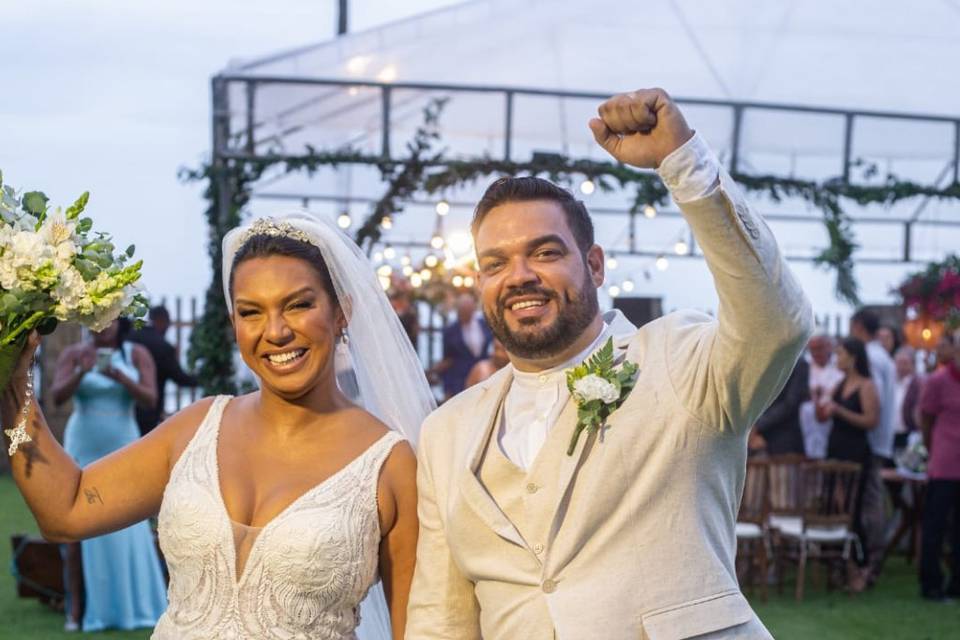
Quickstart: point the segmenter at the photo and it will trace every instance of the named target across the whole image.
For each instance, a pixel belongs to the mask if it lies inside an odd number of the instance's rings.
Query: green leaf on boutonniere
[[[46,211],[48,198],[43,192],[38,191],[26,192],[22,197],[21,205],[25,211],[37,217],[41,216]]]
[[[623,402],[633,387],[638,369],[637,364],[625,361],[619,368],[614,368],[614,351],[612,337],[592,356],[583,363],[567,371],[567,385],[578,408],[578,420],[567,453],[571,456],[575,450],[581,433],[585,430],[589,432],[597,431],[604,426],[606,420]]]

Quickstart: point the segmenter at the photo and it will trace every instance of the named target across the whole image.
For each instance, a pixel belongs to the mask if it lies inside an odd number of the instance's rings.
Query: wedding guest
[[[394,287],[391,291],[388,297],[391,305],[398,317],[409,340],[416,351],[420,329],[418,316],[416,306],[413,301],[411,293],[405,289]]]
[[[884,325],[877,330],[877,339],[890,356],[893,357],[901,345],[900,333],[896,327]]]
[[[86,341],[69,347],[62,352],[57,363],[51,392],[54,403],[61,404],[73,398],[74,410],[67,422],[64,437],[64,450],[82,467],[122,448],[140,437],[134,414],[134,403],[146,407],[156,406],[155,365],[146,348],[126,341],[120,320],[115,322]],[[127,528],[66,546],[67,619],[65,630],[77,630],[82,625],[83,631],[95,631],[112,628],[121,629],[149,628],[154,626],[166,608],[166,586],[152,531],[146,520]],[[91,487],[85,490],[88,504],[103,504],[103,499],[98,489]]]
[[[935,369],[938,370],[949,365],[954,360],[956,349],[956,341],[953,335],[949,333],[945,333],[938,342],[935,351]]]
[[[431,368],[427,375],[435,380],[438,376],[443,384],[445,397],[449,398],[464,390],[467,376],[476,363],[482,359],[484,354],[488,352],[493,336],[484,319],[478,316],[477,302],[474,294],[465,291],[456,298],[457,321],[443,330],[443,359]]]
[[[501,342],[497,339],[493,339],[491,347],[490,357],[480,361],[471,369],[466,381],[465,388],[468,388],[487,379],[509,363],[509,357]]]
[[[756,432],[763,440],[767,455],[795,454],[805,454],[804,441],[800,423],[800,406],[810,398],[809,387],[809,365],[802,357],[796,364],[785,385],[777,397],[758,419],[755,425]],[[754,447],[759,443],[753,439]]]
[[[836,349],[837,365],[844,375],[844,379],[837,387],[830,401],[818,408],[818,416],[822,421],[830,417],[833,422],[826,454],[831,459],[858,462],[861,466],[860,489],[854,515],[854,530],[864,545],[866,555],[864,566],[851,570],[849,587],[854,592],[862,591],[868,584],[871,555],[878,552],[877,545],[870,543],[876,533],[866,521],[864,488],[870,480],[875,462],[867,435],[878,427],[880,419],[879,400],[875,384],[872,379],[870,365],[864,344],[859,340],[853,337],[844,339]]]
[[[810,400],[802,404],[800,410],[800,424],[803,435],[805,453],[809,458],[821,459],[825,457],[831,424],[830,420],[821,421],[816,418],[815,406],[829,401],[837,384],[843,379],[843,373],[838,370],[833,360],[834,342],[829,335],[819,334],[812,337],[808,343],[809,377]]]
[[[881,324],[876,313],[867,309],[860,309],[850,318],[850,334],[864,343],[869,361],[873,381],[876,387],[880,413],[879,424],[867,434],[874,460],[872,465],[867,469],[867,481],[864,487],[863,506],[863,520],[868,536],[865,544],[870,545],[871,571],[869,578],[871,584],[880,575],[886,541],[887,517],[887,499],[888,493],[880,475],[880,469],[894,466],[893,459],[895,398],[896,373],[893,360],[876,337]]]
[[[895,434],[894,447],[895,451],[906,447],[909,433],[916,431],[918,427],[917,415],[922,381],[921,377],[916,373],[916,353],[912,347],[902,346],[897,351],[894,358],[897,378],[896,383],[894,419],[895,423]]]
[[[928,483],[923,514],[920,581],[922,597],[939,601],[945,597],[960,598],[960,354],[931,375],[924,384],[920,406],[924,441],[930,453],[927,475]],[[944,590],[944,579],[941,564],[942,548],[951,514],[953,523],[950,535],[952,561],[949,581]]]
[[[146,435],[164,419],[164,408],[165,388],[167,381],[171,380],[181,387],[196,387],[199,383],[197,379],[182,369],[176,348],[164,338],[171,324],[169,312],[163,305],[151,307],[149,314],[150,324],[130,333],[129,341],[142,345],[150,352],[156,367],[155,389],[156,393],[156,402],[151,406],[136,406],[136,418],[141,435]]]

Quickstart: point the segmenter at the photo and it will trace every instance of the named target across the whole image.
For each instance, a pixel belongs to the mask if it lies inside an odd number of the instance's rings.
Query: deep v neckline
[[[227,509],[221,485],[219,458],[219,447],[221,428],[224,414],[231,398],[227,398],[218,415],[213,440],[213,466],[219,505],[226,520],[230,527],[229,537],[232,560],[230,564],[234,586],[239,587],[243,584],[252,560],[259,547],[260,543],[267,531],[279,522],[301,502],[343,474],[370,454],[383,441],[393,433],[388,431],[374,441],[363,451],[333,473],[309,488],[287,505],[264,525],[255,527],[241,523],[233,519]],[[243,564],[243,570],[237,576],[237,549],[232,529],[236,525],[250,529],[257,529],[258,533]]]

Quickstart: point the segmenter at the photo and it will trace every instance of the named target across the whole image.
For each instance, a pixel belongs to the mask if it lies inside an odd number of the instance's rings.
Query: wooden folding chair
[[[765,603],[769,594],[767,582],[769,561],[773,558],[768,525],[769,503],[768,490],[769,486],[768,461],[763,459],[750,459],[747,463],[743,495],[736,524],[737,548],[737,557],[746,561],[746,580],[752,592],[757,571],[760,575],[761,597]]]

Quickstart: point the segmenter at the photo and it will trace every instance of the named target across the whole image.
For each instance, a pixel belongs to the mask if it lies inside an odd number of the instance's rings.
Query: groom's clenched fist
[[[599,117],[590,120],[589,125],[597,142],[618,161],[641,168],[657,168],[664,158],[691,138],[693,134],[679,109],[666,92],[661,89],[642,89],[633,92],[616,95],[604,102],[598,109]]]

